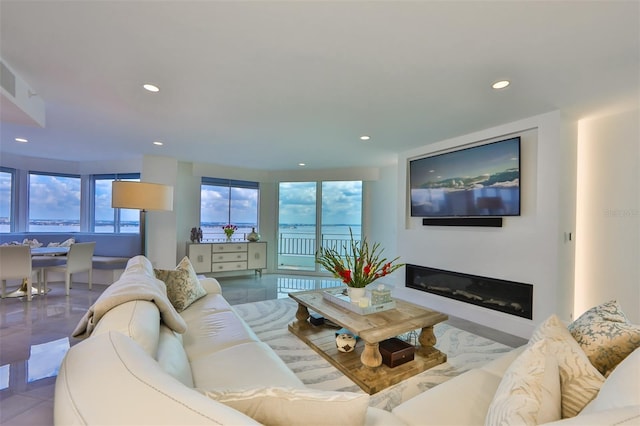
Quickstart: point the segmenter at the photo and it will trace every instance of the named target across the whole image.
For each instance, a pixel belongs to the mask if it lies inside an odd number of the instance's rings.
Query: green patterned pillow
[[[207,294],[206,290],[202,286],[188,258],[184,257],[175,270],[168,270],[154,269],[155,276],[164,282],[167,288],[167,295],[169,299],[178,312],[181,312],[194,302]]]
[[[611,372],[623,359],[640,346],[640,326],[631,324],[616,301],[614,300],[592,308],[584,313],[576,320],[568,326],[569,331],[587,355],[592,364],[607,377]]]

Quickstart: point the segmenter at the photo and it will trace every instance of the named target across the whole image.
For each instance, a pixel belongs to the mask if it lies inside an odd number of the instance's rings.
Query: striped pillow
[[[555,314],[538,326],[528,344],[532,345],[543,339],[548,339],[556,344],[550,345],[550,352],[555,356],[559,367],[562,399],[562,418],[574,417],[597,395],[600,388],[605,381],[605,377],[594,367],[567,328]]]
[[[561,420],[561,397],[559,371],[555,356],[550,353],[550,346],[556,344],[549,340],[544,339],[530,346],[509,366],[502,379],[491,403],[485,421],[485,426],[502,425],[536,425]]]

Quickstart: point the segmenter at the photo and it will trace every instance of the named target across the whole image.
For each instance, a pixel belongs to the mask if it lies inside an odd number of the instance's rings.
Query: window
[[[14,205],[14,196],[15,192],[14,187],[14,177],[15,171],[12,169],[4,168],[0,168],[0,232],[6,233],[11,232],[14,219],[13,211]]]
[[[49,174],[30,172],[29,179],[28,232],[80,232],[80,222],[81,180],[79,176],[55,174]]]
[[[317,271],[319,267],[315,263],[315,254],[322,245],[336,246],[338,249],[350,239],[350,228],[356,240],[361,237],[362,210],[362,181],[328,181],[326,182],[281,182],[279,186],[278,264],[280,269],[289,269]]]
[[[93,187],[93,232],[100,233],[135,233],[139,232],[139,223],[140,211],[133,209],[115,209],[111,207],[112,193],[112,182],[115,180],[139,181],[140,177],[139,173],[132,173],[128,174],[114,174],[92,175]]]
[[[258,228],[259,183],[255,182],[202,177],[201,186],[201,206],[200,225],[203,231],[203,240],[221,241],[226,239],[222,227],[230,223],[239,227],[235,234],[233,239],[244,240],[246,235],[251,232],[252,227]]]

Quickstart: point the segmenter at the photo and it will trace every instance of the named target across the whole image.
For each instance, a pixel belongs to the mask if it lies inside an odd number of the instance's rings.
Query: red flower
[[[351,271],[349,270],[343,270],[339,272],[340,277],[341,276],[344,283],[349,283],[351,280]]]
[[[368,276],[370,274],[371,270],[371,265],[369,264],[367,264],[363,269],[364,274]]]

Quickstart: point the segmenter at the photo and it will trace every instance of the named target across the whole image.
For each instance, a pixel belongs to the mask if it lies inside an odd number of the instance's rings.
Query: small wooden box
[[[403,364],[410,361],[414,360],[415,348],[414,346],[404,341],[397,338],[390,338],[379,343],[379,350],[382,356],[382,362],[386,365],[392,368]]]

